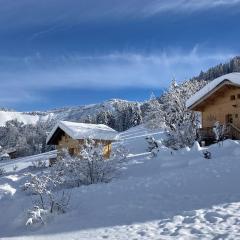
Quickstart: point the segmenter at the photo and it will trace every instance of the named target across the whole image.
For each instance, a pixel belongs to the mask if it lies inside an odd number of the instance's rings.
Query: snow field
[[[45,116],[33,115],[28,114],[20,112],[2,111],[0,111],[0,126],[5,126],[6,122],[12,120],[16,119],[20,122],[22,122],[25,124],[36,124],[37,121],[41,120],[45,121],[53,116],[53,114],[49,114]]]
[[[240,194],[238,184],[240,180],[240,141],[225,140],[223,145],[214,144],[206,149],[212,153],[212,159],[203,159],[203,150],[196,143],[191,150],[187,148],[180,151],[173,151],[162,146],[157,157],[152,159],[146,151],[145,137],[153,133],[156,139],[161,139],[165,136],[161,131],[149,132],[142,126],[138,126],[120,134],[121,142],[129,151],[129,156],[118,176],[110,183],[85,186],[71,190],[71,204],[67,213],[53,217],[46,225],[36,228],[25,227],[26,217],[26,211],[31,205],[32,198],[21,191],[21,186],[25,180],[24,172],[28,171],[27,165],[36,157],[19,159],[19,169],[14,172],[9,171],[7,175],[0,178],[0,239],[90,239],[94,240],[103,239],[119,240],[132,239],[234,239],[240,239]],[[0,166],[12,168],[4,163],[0,163]]]

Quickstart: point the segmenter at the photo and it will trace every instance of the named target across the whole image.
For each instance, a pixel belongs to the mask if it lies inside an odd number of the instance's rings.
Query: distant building
[[[8,153],[3,153],[0,155],[0,160],[2,161],[11,159],[10,158],[10,157]]]
[[[15,159],[17,156],[17,150],[14,148],[10,148],[6,150],[6,153],[9,155],[10,159]]]
[[[211,141],[214,137],[213,127],[216,122],[220,123],[223,127],[224,131],[224,138],[240,139],[240,73],[231,73],[222,76],[212,81],[195,94],[188,100],[186,104],[189,109],[194,111],[201,112],[201,118],[202,128],[198,130],[199,139],[202,140]]]
[[[94,124],[80,123],[65,121],[59,121],[53,129],[49,134],[47,140],[47,145],[55,145],[58,150],[67,149],[70,155],[79,155],[84,145],[84,140],[89,139],[93,139],[96,144],[103,144],[103,154],[106,159],[110,157],[111,152],[112,148],[112,142],[117,140],[117,132],[111,128],[105,125],[101,124]]]

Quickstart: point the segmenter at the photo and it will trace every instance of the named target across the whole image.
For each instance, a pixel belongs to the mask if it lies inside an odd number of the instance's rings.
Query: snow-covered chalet
[[[194,111],[201,112],[201,122],[202,128],[198,129],[198,134],[199,140],[210,141],[214,138],[213,126],[217,123],[222,126],[223,132],[222,134],[224,138],[240,139],[240,73],[233,72],[235,73],[230,73],[217,78],[212,81],[193,95],[186,103],[187,108]]]
[[[103,144],[103,154],[106,159],[110,157],[112,146],[112,142],[117,141],[117,131],[103,124],[98,124],[80,123],[65,121],[59,121],[52,130],[49,134],[46,141],[48,145],[55,145],[58,150],[67,149],[70,155],[78,155],[83,147],[84,145],[84,140],[88,139],[92,139],[97,144]]]

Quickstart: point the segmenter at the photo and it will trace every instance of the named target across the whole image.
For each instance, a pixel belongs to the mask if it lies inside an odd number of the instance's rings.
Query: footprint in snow
[[[204,217],[206,220],[207,221],[211,223],[215,223],[219,221],[222,221],[223,219],[223,215],[220,214],[215,212],[207,212]]]
[[[107,235],[103,235],[102,238],[104,239],[108,239],[110,237]]]
[[[185,217],[183,221],[184,224],[191,224],[195,223],[195,217]]]
[[[141,236],[146,236],[146,232],[144,231],[138,231],[137,234]]]

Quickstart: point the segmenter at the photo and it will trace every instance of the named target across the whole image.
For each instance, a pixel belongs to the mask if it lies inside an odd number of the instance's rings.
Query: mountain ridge
[[[18,112],[10,109],[4,108],[0,108],[0,126],[4,126],[5,121],[16,119],[23,122],[25,124],[33,124],[40,120],[52,120],[56,121],[61,120],[65,120],[81,122],[103,123],[119,131],[123,131],[129,128],[137,125],[141,123],[146,111],[148,104],[148,99],[144,102],[132,101],[121,99],[113,99],[115,98],[98,103],[85,105],[65,107],[52,109],[45,111],[40,111]],[[226,63],[221,63],[215,66],[210,68],[206,72],[201,71],[199,75],[192,78],[186,81],[205,81],[206,83],[218,77],[228,73],[235,72],[240,72],[240,56],[236,56]],[[161,95],[159,98],[161,99]]]

